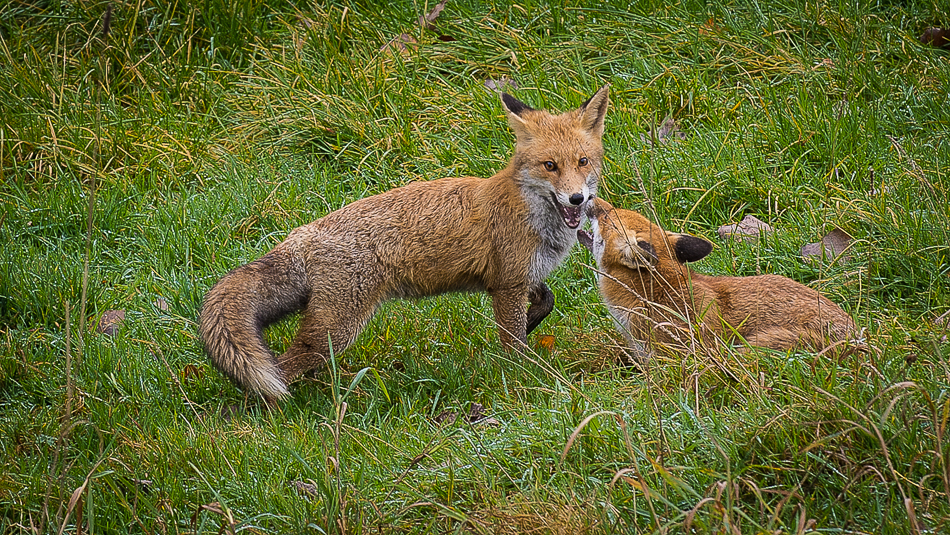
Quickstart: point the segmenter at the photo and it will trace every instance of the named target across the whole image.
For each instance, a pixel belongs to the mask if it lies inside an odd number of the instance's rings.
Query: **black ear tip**
[[[520,115],[524,112],[534,110],[530,107],[509,94],[503,92],[501,95],[501,99],[507,110],[516,115]]]
[[[690,262],[697,261],[705,257],[712,252],[713,244],[706,240],[685,234],[679,236],[675,244],[675,248],[677,256],[682,262]]]
[[[580,109],[586,109],[592,100],[604,91],[605,94],[609,94],[609,90],[610,84],[608,83],[600,88],[597,92],[581,104]]]

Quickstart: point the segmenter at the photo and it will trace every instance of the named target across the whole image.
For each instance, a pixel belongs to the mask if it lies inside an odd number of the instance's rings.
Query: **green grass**
[[[950,55],[915,40],[925,27],[950,25],[939,2],[658,2],[446,4],[435,34],[413,26],[426,4],[308,4],[271,0],[183,4],[13,1],[0,7],[0,365],[0,532],[286,533],[941,533],[950,526],[950,366],[946,327],[933,322],[950,308],[950,179]],[[665,355],[645,374],[619,364],[620,339],[596,293],[591,257],[579,247],[549,280],[559,303],[538,333],[555,336],[555,348],[516,358],[501,352],[485,296],[455,295],[385,305],[358,340],[327,371],[294,385],[291,400],[267,412],[213,370],[200,348],[195,320],[204,293],[224,273],[265,253],[294,228],[354,200],[406,183],[452,175],[489,176],[506,164],[513,140],[496,97],[483,83],[514,78],[516,96],[533,106],[561,110],[576,106],[607,81],[612,85],[601,195],[616,205],[643,210],[667,227],[710,238],[718,247],[697,269],[716,274],[779,273],[823,290],[865,326],[869,351],[839,359],[805,353]],[[806,264],[797,254],[837,225],[856,238],[850,263]],[[759,244],[727,243],[716,238],[716,228],[750,213],[777,230]],[[686,139],[652,146],[640,137],[670,115],[680,124]],[[444,410],[466,415],[477,402],[498,424],[436,423]],[[127,311],[115,338],[95,333],[98,317],[112,308]],[[379,49],[404,31],[420,41],[404,54]],[[267,332],[278,350],[294,336],[293,319]]]

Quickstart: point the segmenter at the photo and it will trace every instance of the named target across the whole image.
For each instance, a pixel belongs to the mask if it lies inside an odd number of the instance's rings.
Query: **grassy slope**
[[[697,3],[620,2],[583,6],[449,4],[436,21],[449,43],[427,33],[405,56],[378,50],[425,10],[419,4],[294,7],[290,2],[206,2],[196,12],[149,1],[116,7],[103,33],[103,1],[0,6],[0,249],[0,525],[3,531],[217,532],[225,518],[253,531],[546,532],[799,532],[807,527],[835,532],[903,533],[946,528],[950,507],[947,439],[948,346],[932,319],[949,307],[946,161],[950,161],[950,56],[915,42],[923,27],[950,24],[936,3],[731,2],[722,9]],[[780,273],[823,289],[867,327],[871,353],[837,360],[807,354],[661,358],[648,375],[615,366],[617,337],[595,292],[589,257],[579,250],[551,278],[559,307],[539,330],[555,337],[555,348],[520,360],[499,352],[486,300],[476,294],[388,304],[329,373],[296,385],[291,402],[265,413],[210,368],[196,340],[195,316],[203,294],[222,273],[267,251],[291,229],[347,202],[414,180],[464,174],[487,176],[506,162],[512,141],[495,96],[481,84],[505,76],[518,81],[517,96],[535,107],[575,107],[605,81],[612,83],[603,196],[617,204],[649,211],[664,225],[712,238],[719,247],[698,269],[720,274]],[[855,236],[854,262],[820,267],[802,263],[797,250],[836,225]],[[715,228],[749,213],[779,229],[761,244],[727,244],[715,239]],[[669,115],[679,120],[687,138],[652,148],[640,136]],[[466,411],[479,402],[501,425],[435,424],[444,410]],[[126,309],[126,320],[115,338],[92,334],[90,327],[108,309]],[[88,208],[93,187],[94,220],[88,248],[88,298],[82,303]],[[290,321],[268,334],[279,349],[293,334]],[[67,394],[67,346],[77,393]]]

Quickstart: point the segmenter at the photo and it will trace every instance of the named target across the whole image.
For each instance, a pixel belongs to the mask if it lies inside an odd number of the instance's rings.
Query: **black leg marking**
[[[553,292],[543,283],[529,291],[529,305],[527,313],[527,323],[526,334],[530,333],[547,317],[554,307],[555,298]]]

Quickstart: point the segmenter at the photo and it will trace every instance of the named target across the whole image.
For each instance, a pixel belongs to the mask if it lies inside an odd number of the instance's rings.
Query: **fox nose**
[[[569,201],[571,204],[576,206],[581,204],[584,200],[584,196],[583,195],[579,193],[575,193],[570,196]]]

